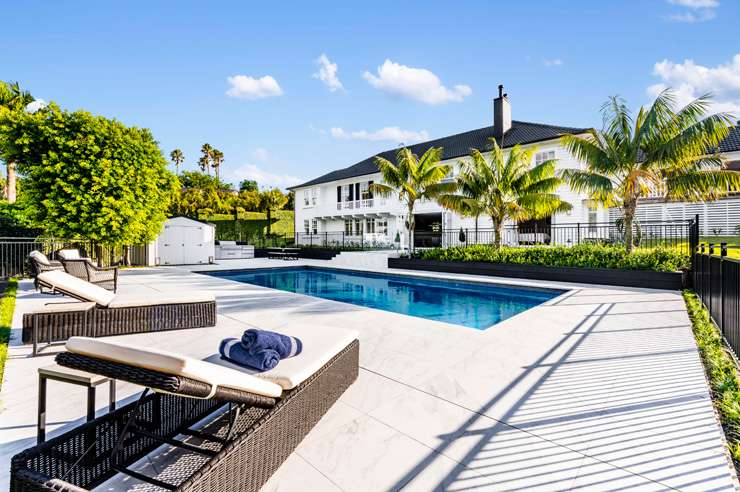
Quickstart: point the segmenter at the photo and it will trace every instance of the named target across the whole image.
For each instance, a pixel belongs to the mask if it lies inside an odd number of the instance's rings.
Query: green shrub
[[[13,278],[8,280],[7,285],[0,301],[0,386],[2,385],[4,368],[7,356],[7,347],[9,339],[15,305],[18,284],[17,279]]]
[[[628,254],[623,247],[610,245],[590,244],[583,244],[571,247],[560,246],[520,247],[504,247],[498,250],[490,245],[477,245],[465,247],[441,248],[426,251],[420,254],[422,259],[448,261],[470,261],[551,266],[558,267],[580,267],[667,271],[676,271],[690,267],[690,259],[688,255],[669,248],[640,249]]]
[[[712,322],[708,312],[693,292],[686,289],[683,293],[694,334],[709,382],[714,403],[717,408],[725,433],[729,450],[737,467],[740,456],[740,383],[736,366],[731,355],[726,347],[719,331]]]

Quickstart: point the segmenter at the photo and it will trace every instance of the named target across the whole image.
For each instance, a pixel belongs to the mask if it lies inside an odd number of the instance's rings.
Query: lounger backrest
[[[58,252],[58,256],[62,259],[67,260],[74,260],[81,259],[80,255],[79,250],[75,249],[63,249]]]
[[[106,307],[112,302],[115,297],[114,293],[64,272],[60,271],[48,271],[38,275],[37,279],[41,282],[56,290],[70,295],[77,298],[96,303],[101,306]]]
[[[227,241],[221,240],[223,241],[219,241],[219,245],[224,246],[236,246],[236,241]]]
[[[33,260],[41,264],[49,266],[51,263],[46,255],[45,256],[42,252],[35,250],[29,253],[29,257]]]
[[[156,371],[175,376],[181,376],[200,381],[211,385],[215,394],[216,387],[227,387],[259,395],[276,398],[282,394],[282,388],[275,383],[219,365],[192,358],[171,352],[140,346],[85,337],[71,337],[66,344],[66,349],[71,352],[110,361]]]

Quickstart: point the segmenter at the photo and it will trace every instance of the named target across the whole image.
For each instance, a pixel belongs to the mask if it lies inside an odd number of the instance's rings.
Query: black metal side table
[[[116,409],[116,381],[106,377],[53,364],[38,369],[39,379],[37,429],[37,443],[45,442],[46,432],[47,380],[53,380],[86,387],[87,391],[87,413],[86,418],[88,422],[95,418],[95,406],[96,387],[107,382],[109,386],[109,412]]]

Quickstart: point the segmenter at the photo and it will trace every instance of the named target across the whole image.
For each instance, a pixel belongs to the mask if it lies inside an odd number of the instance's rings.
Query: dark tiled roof
[[[723,141],[720,145],[720,152],[727,152],[740,151],[740,120],[737,125],[732,128],[729,134]]]
[[[486,127],[429,141],[409,146],[410,150],[417,155],[421,155],[431,147],[443,147],[444,153],[444,160],[469,155],[470,149],[491,150],[490,140],[494,135],[493,125]],[[576,134],[586,132],[586,128],[575,128],[517,121],[512,121],[512,128],[508,130],[504,136],[504,147],[549,140],[556,138],[563,134]],[[379,171],[374,162],[375,155],[349,167],[331,172],[290,189],[297,188],[375,173]],[[397,149],[393,149],[382,152],[377,155],[393,161]]]
[[[451,159],[469,154],[471,148],[483,150],[491,150],[490,140],[494,135],[493,126],[486,127],[433,140],[409,146],[413,153],[421,156],[429,147],[444,147],[444,159]],[[550,140],[558,137],[563,134],[576,134],[586,132],[588,128],[575,128],[517,121],[512,121],[512,128],[504,135],[504,147]],[[291,189],[314,185],[349,178],[376,173],[378,169],[374,161],[375,155],[349,167],[333,171],[297,186],[291,187]],[[730,131],[730,133],[720,145],[721,152],[727,152],[740,151],[740,123]],[[382,152],[377,155],[393,161],[397,149],[393,149]]]

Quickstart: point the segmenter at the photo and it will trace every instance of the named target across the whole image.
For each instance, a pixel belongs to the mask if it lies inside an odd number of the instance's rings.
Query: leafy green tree
[[[224,159],[224,155],[221,151],[217,149],[213,149],[211,157],[212,163],[212,167],[214,168],[215,174],[216,179],[219,180],[220,174],[220,167]]]
[[[87,238],[99,244],[118,245],[144,244],[156,238],[166,217],[166,212],[177,187],[177,179],[166,167],[166,160],[149,130],[125,126],[119,122],[82,111],[66,112],[53,104],[33,114],[20,111],[3,113],[0,117],[0,149],[4,160],[19,163],[18,171],[24,176],[24,191],[22,196],[28,220],[33,226],[43,228],[48,234],[65,238]]]
[[[263,191],[260,195],[260,209],[266,213],[267,217],[267,234],[270,235],[271,233],[272,211],[279,210],[284,207],[288,200],[287,196],[283,192],[276,188]]]
[[[601,131],[591,130],[584,136],[568,135],[561,137],[562,143],[577,159],[586,163],[586,170],[570,169],[564,170],[563,175],[575,191],[589,193],[594,201],[609,207],[622,208],[626,250],[631,253],[633,247],[633,227],[638,201],[649,196],[661,197],[668,200],[694,201],[715,199],[726,195],[731,190],[740,189],[740,173],[725,169],[724,158],[719,154],[718,145],[727,136],[733,121],[729,114],[719,113],[707,116],[711,100],[708,95],[697,99],[676,111],[673,91],[663,91],[649,108],[641,108],[634,119],[622,98],[613,97],[602,107],[604,127]]]
[[[468,215],[486,213],[491,219],[494,231],[494,247],[498,250],[501,246],[503,225],[507,220],[520,221],[542,218],[557,212],[571,210],[571,205],[563,201],[555,192],[565,182],[555,175],[556,160],[549,160],[535,166],[531,165],[536,148],[523,149],[519,144],[511,148],[507,156],[497,144],[495,139],[491,139],[492,149],[488,161],[479,150],[473,149],[469,160],[459,161],[460,171],[457,179],[458,193],[442,195],[438,200],[443,206]]]
[[[439,147],[431,147],[420,158],[407,148],[398,149],[395,164],[384,158],[377,156],[375,161],[382,175],[383,183],[373,183],[371,190],[381,196],[386,196],[396,195],[399,201],[406,205],[407,211],[408,247],[410,252],[413,248],[413,236],[415,228],[414,209],[417,202],[426,199],[435,199],[441,195],[451,193],[456,189],[456,184],[452,182],[443,182],[451,170],[451,166],[440,162],[443,154],[443,149]]]
[[[170,154],[170,160],[174,163],[176,170],[176,175],[179,175],[179,167],[182,162],[184,162],[184,155],[181,149],[174,149]]]
[[[0,114],[4,111],[25,111],[27,105],[35,100],[29,92],[21,89],[18,82],[6,82],[0,81]],[[15,203],[17,197],[16,188],[16,162],[12,160],[6,160],[7,177],[4,189],[6,198],[10,204]]]
[[[292,212],[295,208],[295,192],[292,190],[288,192],[287,197],[287,201],[283,208],[286,210],[291,210]]]
[[[240,192],[245,191],[249,191],[256,192],[259,190],[257,181],[253,180],[244,180],[240,182],[239,186],[239,190]]]
[[[185,189],[193,188],[214,189],[226,192],[234,192],[233,187],[230,183],[226,183],[212,176],[196,171],[183,171],[179,177],[180,185]]]

